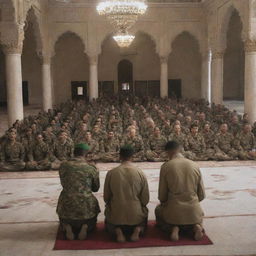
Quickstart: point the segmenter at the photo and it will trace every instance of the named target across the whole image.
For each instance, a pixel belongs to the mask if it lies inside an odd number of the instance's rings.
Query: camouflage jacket
[[[230,133],[226,132],[228,133],[223,134],[221,133],[217,133],[215,137],[215,145],[216,149],[220,149],[225,152],[226,152],[230,151],[233,147],[234,141],[234,136]]]
[[[119,140],[115,138],[111,139],[111,140],[107,138],[105,139],[101,142],[100,151],[103,152],[107,152],[105,153],[112,152],[110,153],[115,152],[119,152],[120,146]]]
[[[57,211],[58,217],[64,219],[81,220],[85,220],[90,219],[97,216],[100,211],[99,203],[93,193],[98,191],[100,186],[99,173],[96,167],[90,165],[82,159],[74,158],[69,161],[63,162],[61,165],[59,172],[60,179],[63,189],[58,200]]]
[[[35,143],[31,148],[28,154],[28,160],[31,161],[41,161],[47,159],[49,156],[49,150],[48,145],[44,142],[40,143]]]
[[[253,150],[256,146],[256,141],[253,133],[248,133],[240,132],[235,139],[235,143],[234,143],[237,149],[239,149],[239,146],[241,146],[243,150],[248,151],[249,151]]]
[[[133,138],[132,138],[129,136],[125,136],[122,141],[122,145],[131,145],[134,149],[135,153],[142,151],[144,151],[144,143],[141,137],[140,136],[136,136]]]
[[[4,161],[9,162],[13,162],[22,161],[24,160],[25,152],[24,148],[21,143],[17,142],[15,142],[12,145],[10,141],[7,141],[7,142],[1,145],[0,154],[0,160],[4,162]]]
[[[68,140],[63,144],[60,141],[56,141],[53,147],[52,154],[57,158],[62,161],[64,160],[68,160],[73,157],[74,146],[72,142]]]
[[[164,151],[165,145],[167,141],[165,137],[164,136],[160,136],[159,138],[154,137],[156,136],[151,136],[148,142],[148,149],[154,151],[159,152]]]
[[[191,151],[195,153],[203,153],[206,148],[205,141],[204,143],[204,138],[199,134],[198,134],[194,136],[191,134],[189,134],[186,139],[185,146],[185,150]]]

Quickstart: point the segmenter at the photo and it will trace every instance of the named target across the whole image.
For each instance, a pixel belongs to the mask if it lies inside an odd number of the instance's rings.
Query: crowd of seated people
[[[110,162],[117,162],[120,145],[129,144],[135,149],[134,161],[166,161],[164,146],[168,140],[174,140],[182,144],[182,152],[184,156],[192,160],[202,161],[213,160],[221,161],[228,160],[256,160],[255,148],[256,122],[252,126],[248,121],[248,114],[241,116],[235,111],[231,111],[222,105],[210,105],[204,100],[183,99],[178,101],[173,99],[122,97],[114,98],[100,98],[92,102],[81,101],[75,102],[68,101],[47,112],[41,112],[37,115],[25,117],[24,120],[17,120],[0,139],[0,171],[39,170],[58,169],[63,161],[71,159],[73,155],[74,145],[78,143],[85,143],[90,146],[89,159],[93,161]]]

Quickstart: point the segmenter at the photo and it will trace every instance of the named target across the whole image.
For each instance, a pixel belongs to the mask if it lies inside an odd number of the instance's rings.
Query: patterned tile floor
[[[48,172],[42,173],[38,172],[22,173],[0,173],[0,256],[23,256],[74,255],[104,255],[109,256],[118,255],[133,256],[146,255],[150,256],[167,255],[256,255],[256,163],[248,162],[245,167],[241,161],[236,163],[226,163],[221,167],[219,162],[217,167],[212,162],[207,168],[204,162],[202,172],[206,189],[207,197],[202,204],[205,214],[204,224],[207,233],[213,241],[215,245],[205,246],[192,246],[157,248],[146,248],[126,250],[96,251],[52,251],[58,224],[55,210],[59,193],[61,189],[57,172]],[[150,190],[149,219],[154,219],[154,208],[158,204],[157,195],[160,163],[139,163],[147,176]],[[96,195],[99,200],[102,211],[99,216],[99,222],[104,219],[103,211],[104,205],[102,192],[106,171],[111,168],[112,164],[107,165],[101,164],[100,169],[101,189]]]

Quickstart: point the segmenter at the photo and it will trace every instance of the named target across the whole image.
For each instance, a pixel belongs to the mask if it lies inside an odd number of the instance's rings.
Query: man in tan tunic
[[[160,201],[160,205],[156,207],[155,211],[157,224],[162,230],[169,233],[171,240],[175,241],[179,240],[179,229],[189,230],[192,229],[194,233],[194,240],[200,240],[203,236],[203,230],[202,226],[203,216],[204,215],[199,202],[203,200],[205,196],[204,188],[199,167],[192,161],[182,157],[179,153],[180,151],[180,147],[178,143],[174,141],[171,141],[167,143],[165,148],[170,160],[162,165],[160,173],[158,197]]]
[[[107,174],[104,186],[104,200],[106,204],[105,214],[106,220],[105,218],[106,227],[109,233],[115,235],[118,242],[125,242],[126,238],[125,235],[130,235],[130,241],[139,241],[139,236],[143,233],[147,223],[148,213],[147,205],[149,201],[149,192],[147,180],[142,170],[132,164],[132,158],[134,151],[131,146],[123,146],[120,150],[120,155],[121,165],[109,171]]]

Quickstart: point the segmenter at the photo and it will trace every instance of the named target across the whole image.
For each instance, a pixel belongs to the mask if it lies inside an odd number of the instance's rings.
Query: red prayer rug
[[[195,241],[192,237],[181,235],[179,241],[175,242],[170,241],[167,235],[157,228],[154,221],[149,221],[147,229],[145,235],[137,242],[131,242],[119,243],[115,242],[111,236],[105,231],[104,227],[104,223],[98,223],[95,231],[88,235],[88,239],[83,241],[77,240],[71,241],[65,240],[65,236],[59,227],[54,247],[53,250],[94,250],[119,249],[132,248],[155,247],[182,246],[189,245],[213,245],[212,241],[209,239],[207,235],[204,235],[203,239],[199,241]]]

